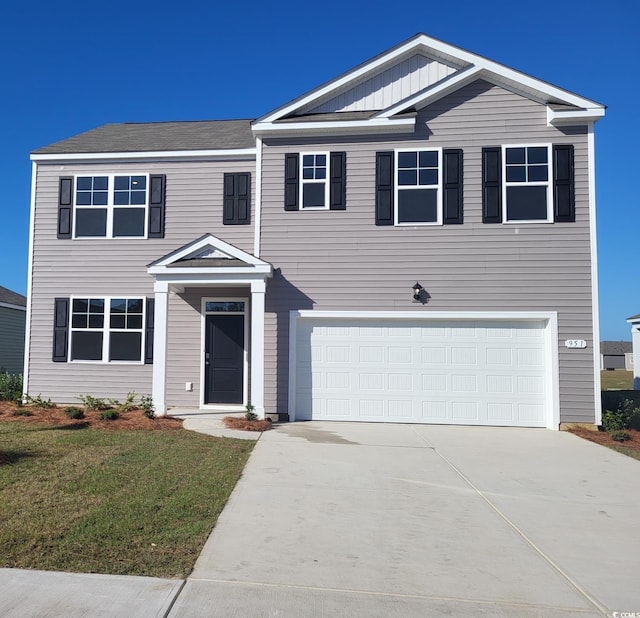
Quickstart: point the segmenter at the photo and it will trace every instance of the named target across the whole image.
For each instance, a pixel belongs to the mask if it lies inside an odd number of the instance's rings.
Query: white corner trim
[[[478,66],[469,66],[434,84],[424,89],[418,93],[395,104],[376,115],[373,119],[382,118],[386,118],[402,112],[414,106],[418,108],[423,107],[434,100],[441,98],[469,83],[479,78],[482,71]]]
[[[591,276],[592,298],[593,344],[594,384],[595,414],[595,425],[601,425],[602,421],[601,386],[601,378],[599,369],[601,360],[600,353],[599,295],[598,278],[597,245],[596,220],[595,168],[595,139],[593,122],[588,125],[588,154],[589,222],[591,253]]]
[[[547,348],[551,353],[551,363],[547,367],[547,380],[550,387],[547,396],[548,400],[547,404],[550,411],[547,417],[547,429],[559,430],[560,426],[560,385],[559,352],[558,335],[559,329],[557,312],[553,312],[552,316],[548,321],[548,325],[546,329],[546,342]]]
[[[254,256],[259,259],[260,253],[261,227],[262,201],[262,159],[263,153],[262,138],[256,137],[256,163],[255,174],[256,178],[255,183],[255,195],[254,218]]]
[[[154,309],[154,332],[152,376],[152,398],[155,409],[158,416],[165,416],[167,411],[166,400],[166,380],[167,346],[168,304],[168,285],[156,282],[154,285],[155,302]]]
[[[30,201],[29,245],[28,254],[27,295],[25,334],[24,363],[23,374],[23,398],[28,394],[31,329],[32,303],[33,263],[34,237],[35,215],[36,192],[38,167],[36,162],[32,162],[31,192]]]
[[[254,159],[256,155],[256,147],[237,149],[169,151],[110,152],[78,153],[34,154],[30,156],[32,161],[50,162],[63,161],[131,161],[140,160],[144,161],[182,159]]]
[[[296,381],[296,357],[297,335],[297,321],[300,316],[301,311],[292,310],[289,316],[289,332],[288,377],[288,414],[290,423],[295,421]]]

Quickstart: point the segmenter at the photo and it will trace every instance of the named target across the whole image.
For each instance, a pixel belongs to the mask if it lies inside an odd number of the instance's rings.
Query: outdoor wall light
[[[413,299],[416,301],[420,301],[422,293],[424,290],[423,286],[418,282],[416,282],[412,287],[413,295]]]

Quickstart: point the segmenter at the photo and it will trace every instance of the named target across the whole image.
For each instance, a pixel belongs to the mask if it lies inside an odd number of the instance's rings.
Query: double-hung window
[[[503,213],[503,221],[534,222],[553,222],[552,198],[551,157],[551,145],[543,145],[511,146],[503,146]]]
[[[128,237],[147,237],[148,175],[98,175],[94,176],[75,176],[74,211],[74,238],[97,237],[109,238]]]
[[[441,149],[418,149],[414,150],[396,150],[395,189],[395,225],[442,225],[442,180],[441,165],[442,153]]]
[[[144,361],[143,354],[145,315],[145,303],[143,298],[71,298],[70,361],[122,362],[131,362],[140,363]]]
[[[303,208],[322,208],[327,209],[329,206],[329,190],[328,175],[329,153],[303,153],[300,157],[300,193],[299,202]]]

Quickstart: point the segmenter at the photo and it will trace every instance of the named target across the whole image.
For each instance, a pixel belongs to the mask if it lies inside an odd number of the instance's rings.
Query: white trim
[[[414,53],[422,53],[437,60],[442,59],[449,63],[464,67],[461,72],[466,72],[471,64],[476,70],[481,69],[516,89],[532,98],[538,97],[542,101],[554,100],[578,107],[604,111],[604,107],[597,103],[470,52],[427,36],[423,34],[419,34],[403,44],[386,52],[350,71],[342,76],[274,111],[259,119],[257,126],[273,122],[315,102],[328,97],[332,92],[343,91],[351,84],[356,84],[363,78],[392,63],[401,57]],[[404,108],[394,104],[395,113]]]
[[[279,136],[291,134],[299,135],[303,134],[315,135],[325,133],[331,135],[343,134],[390,133],[414,133],[416,120],[414,116],[410,118],[388,119],[372,118],[367,120],[355,121],[306,121],[279,123],[259,122],[251,126],[254,136],[267,136],[276,132]]]
[[[545,223],[553,223],[553,154],[552,144],[548,143],[532,143],[530,144],[503,144],[501,153],[502,165],[501,173],[502,179],[502,220],[504,224]],[[526,150],[529,148],[541,148],[543,147],[547,149],[547,167],[548,177],[547,181],[536,181],[508,182],[506,178],[507,162],[506,149],[525,148],[525,168],[529,166],[526,162]],[[507,187],[530,187],[532,186],[546,186],[547,206],[547,218],[527,220],[523,219],[508,219],[507,214]]]
[[[242,409],[247,406],[248,398],[248,388],[249,366],[248,354],[249,352],[249,322],[247,308],[250,300],[246,297],[231,297],[223,296],[219,297],[203,296],[201,300],[201,335],[200,358],[200,383],[199,406],[203,409],[223,409],[228,410],[234,408]],[[207,315],[243,315],[243,335],[244,339],[243,352],[243,388],[242,397],[243,399],[241,404],[223,403],[206,403],[205,374],[206,330],[206,319]],[[241,312],[206,312],[206,302],[240,302],[244,303],[244,310]]]
[[[598,368],[600,360],[600,339],[599,306],[598,270],[597,251],[596,214],[595,171],[595,140],[593,123],[589,123],[588,128],[587,143],[588,147],[589,219],[591,254],[592,319],[593,323],[593,355],[594,377],[595,421],[595,425],[602,425],[601,378]]]
[[[255,173],[256,177],[255,186],[254,228],[254,256],[259,258],[260,252],[261,230],[262,204],[262,167],[263,145],[261,137],[256,137],[256,164]]]
[[[157,281],[154,285],[155,300],[154,307],[154,332],[152,378],[152,397],[155,410],[158,416],[165,416],[167,411],[166,400],[166,370],[167,348],[168,305],[169,287],[167,283]]]
[[[32,164],[30,207],[29,239],[28,262],[27,285],[26,327],[25,332],[24,364],[23,373],[23,400],[28,393],[30,352],[31,330],[32,302],[33,266],[34,236],[36,195],[36,186],[38,166],[35,160]]]
[[[545,322],[545,346],[551,355],[551,361],[547,367],[547,413],[546,428],[555,430],[559,430],[559,363],[558,340],[558,319],[557,312],[551,311],[486,311],[472,312],[468,311],[452,312],[440,311],[427,313],[415,311],[341,311],[314,310],[293,310],[289,316],[289,370],[288,411],[290,420],[295,420],[295,385],[297,332],[298,320],[303,319],[343,319],[366,320],[374,319],[427,321],[442,320],[509,320]]]
[[[310,210],[329,210],[329,193],[330,157],[330,152],[326,151],[308,151],[299,153],[298,170],[299,185],[298,190],[299,211]],[[314,156],[314,161],[313,168],[315,173],[316,168],[315,157],[320,156],[325,156],[325,179],[303,179],[304,161],[304,156]],[[321,184],[324,186],[324,204],[321,206],[304,206],[303,202],[304,190],[304,185]]]
[[[468,66],[458,72],[453,74],[417,93],[376,114],[373,118],[388,118],[397,113],[401,113],[410,108],[415,108],[419,109],[438,99],[443,97],[480,78],[481,69],[476,66]]]
[[[33,161],[49,162],[62,161],[123,161],[150,161],[160,159],[167,161],[175,159],[206,159],[210,160],[227,159],[254,159],[256,155],[256,147],[251,148],[215,150],[160,151],[136,152],[110,152],[80,153],[33,154],[29,157]]]
[[[605,116],[605,109],[601,107],[600,108],[592,107],[586,109],[568,110],[555,110],[547,105],[547,122],[548,126],[562,126],[589,123],[593,123]]]
[[[250,367],[251,377],[251,386],[250,401],[257,416],[261,419],[265,417],[264,387],[265,377],[265,299],[266,285],[264,281],[255,281],[251,283],[251,340],[250,345],[251,363]]]
[[[443,226],[443,150],[440,146],[433,148],[398,148],[394,149],[394,226],[402,227],[411,226]],[[409,152],[438,152],[438,164],[437,168],[438,180],[437,185],[412,185],[400,187],[398,180],[399,168],[399,154]],[[410,222],[399,222],[399,191],[422,189],[435,189],[437,199],[436,204],[437,210],[436,217],[436,221]]]
[[[16,305],[8,303],[0,302],[0,308],[5,308],[23,311],[27,312],[27,308],[26,306]]]

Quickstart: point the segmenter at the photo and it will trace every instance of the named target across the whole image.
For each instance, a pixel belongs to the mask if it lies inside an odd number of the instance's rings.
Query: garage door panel
[[[482,320],[464,322],[449,320],[383,321],[343,319],[341,324],[329,324],[332,319],[318,320],[308,319],[299,320],[296,343],[295,415],[299,419],[349,420],[494,425],[546,426],[547,368],[549,354],[546,348],[545,326],[543,322],[494,321]]]

